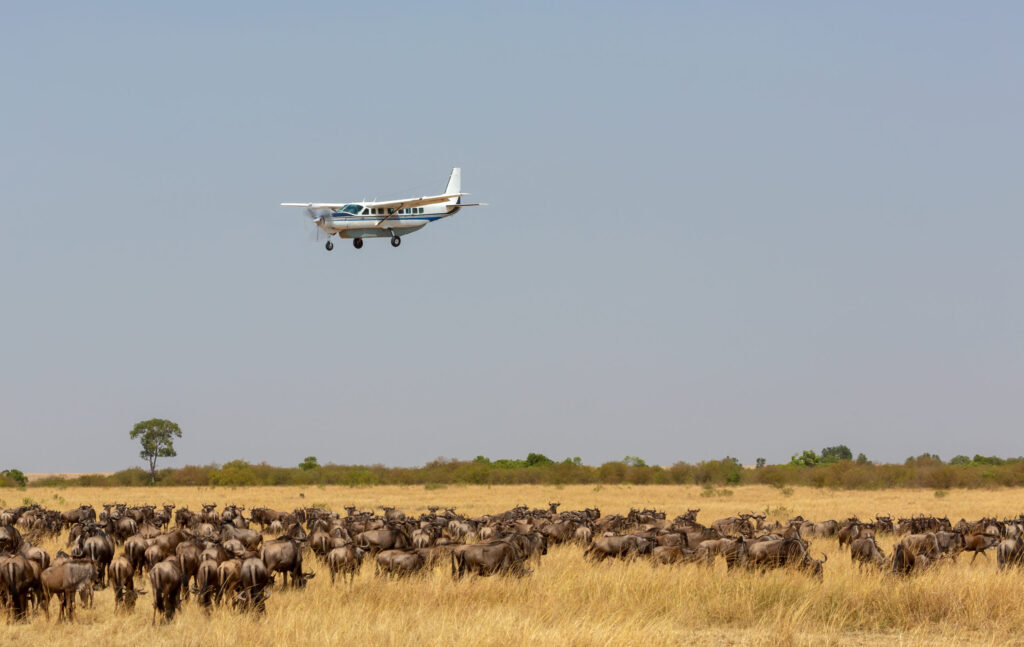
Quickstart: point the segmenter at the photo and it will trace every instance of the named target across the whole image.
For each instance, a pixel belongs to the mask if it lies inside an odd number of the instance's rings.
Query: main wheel
[[[360,238],[357,238],[353,239],[353,246],[357,249],[361,249],[363,246],[363,240]]]
[[[394,235],[391,239],[391,245],[394,247],[399,247],[401,243],[401,239],[398,235]]]
[[[325,245],[326,251],[330,251],[334,249],[334,245],[332,241],[328,240]]]

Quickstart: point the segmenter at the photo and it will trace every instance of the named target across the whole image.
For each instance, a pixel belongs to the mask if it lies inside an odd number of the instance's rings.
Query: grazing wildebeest
[[[29,596],[37,586],[36,570],[38,565],[19,554],[9,556],[0,556],[0,582],[5,592],[15,620],[25,619],[27,613]]]
[[[257,550],[263,540],[262,536],[258,531],[238,528],[232,525],[223,525],[220,530],[220,539],[222,543],[232,539],[240,541],[248,550]]]
[[[855,538],[851,543],[851,561],[858,563],[861,570],[867,565],[873,565],[879,568],[883,568],[886,562],[886,558],[880,547],[878,547],[874,537]]]
[[[237,601],[236,595],[241,583],[241,570],[242,560],[239,558],[233,558],[220,563],[217,568],[217,573],[218,589],[216,597],[217,604],[220,604],[225,598],[231,601]]]
[[[205,611],[209,611],[218,593],[220,587],[218,578],[219,562],[213,559],[203,559],[197,570],[195,578],[196,583],[195,590],[197,602]]]
[[[303,587],[312,576],[301,573],[302,565],[302,553],[299,543],[288,537],[283,536],[273,541],[265,542],[260,552],[260,557],[264,562],[268,571],[272,574],[276,572],[282,573],[284,578],[283,585],[288,586],[288,576],[291,575],[292,587]]]
[[[107,574],[107,568],[113,559],[115,548],[113,539],[104,532],[97,530],[96,534],[86,537],[80,535],[76,548],[80,556],[89,558],[97,563],[97,588],[101,589],[106,586]]]
[[[88,559],[69,559],[59,558],[52,566],[43,571],[40,577],[43,594],[42,605],[47,618],[49,620],[49,600],[53,595],[57,595],[60,601],[59,619],[73,620],[74,602],[76,593],[87,599],[91,598],[92,589],[97,573],[96,563]]]
[[[269,596],[267,588],[273,581],[271,574],[264,562],[258,558],[252,557],[245,559],[242,563],[240,571],[240,582],[239,591],[236,597],[239,603],[239,608],[245,611],[254,611],[261,614],[266,610],[265,603]]]
[[[138,596],[147,593],[143,589],[135,590],[134,585],[134,569],[130,561],[125,555],[121,555],[112,561],[108,568],[110,584],[114,591],[115,599],[115,609],[122,609],[128,612],[133,612]]]
[[[153,613],[153,622],[156,622],[157,612],[162,613],[167,621],[171,621],[180,606],[181,594],[182,573],[179,562],[175,556],[170,556],[156,564],[149,570],[149,577],[154,598]]]
[[[342,573],[342,578],[348,577],[349,584],[354,583],[354,578],[358,572],[362,563],[363,555],[363,551],[353,544],[349,544],[332,549],[327,555],[327,562],[330,572],[331,582],[334,584],[337,573]]]

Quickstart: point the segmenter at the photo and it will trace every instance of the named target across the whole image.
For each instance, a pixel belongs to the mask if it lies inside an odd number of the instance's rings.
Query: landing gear
[[[332,251],[334,249],[334,245],[332,241],[328,240],[325,245],[325,249],[328,251]]]
[[[353,246],[357,249],[361,249],[363,246],[363,240],[360,238],[357,238],[353,239]]]
[[[396,248],[400,246],[401,242],[401,238],[397,235],[393,235],[391,239],[391,245]]]

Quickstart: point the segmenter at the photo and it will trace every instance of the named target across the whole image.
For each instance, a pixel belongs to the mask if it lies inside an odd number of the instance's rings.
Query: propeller
[[[308,206],[305,210],[307,218],[307,229],[312,237],[318,242],[321,240],[321,234],[325,234],[320,225],[325,222],[330,212],[330,209],[315,209]],[[312,229],[308,230],[311,225]]]

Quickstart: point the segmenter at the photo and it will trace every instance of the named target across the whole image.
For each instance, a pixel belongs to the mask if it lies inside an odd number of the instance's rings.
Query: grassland
[[[61,625],[36,617],[26,624],[0,626],[4,644],[35,645],[52,644],[258,646],[345,644],[375,645],[655,645],[666,644],[821,645],[958,644],[1013,645],[1024,643],[1024,573],[997,574],[993,558],[970,565],[966,558],[949,567],[906,580],[859,572],[833,540],[814,540],[811,552],[830,555],[823,583],[797,573],[727,574],[720,563],[711,571],[694,565],[656,568],[645,562],[590,565],[576,546],[555,546],[531,576],[523,579],[486,578],[454,582],[443,566],[426,576],[403,581],[381,581],[366,567],[351,589],[331,583],[323,570],[305,591],[274,591],[265,618],[255,618],[220,609],[208,618],[190,604],[170,626],[152,626],[148,598],[142,598],[134,616],[114,615],[111,593],[99,592],[95,610],[81,610],[74,625]],[[98,488],[0,490],[3,505],[18,505],[25,496],[48,507],[64,510],[81,504],[167,502],[198,508],[200,503],[262,505],[282,509],[321,504],[336,510],[351,504],[363,509],[391,504],[416,515],[430,505],[454,506],[466,516],[504,510],[521,503],[538,508],[557,500],[566,509],[598,506],[603,513],[626,512],[632,507],[655,507],[673,516],[699,506],[702,523],[743,511],[769,511],[770,517],[784,519],[796,514],[816,520],[888,513],[899,516],[923,513],[973,519],[984,515],[1013,516],[1021,512],[1024,489],[952,490],[938,498],[932,490],[833,491],[799,487],[785,491],[765,486],[740,486],[729,495],[692,486],[454,486],[438,489],[420,487]],[[880,543],[889,552],[892,541],[883,537]]]

